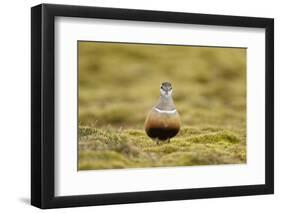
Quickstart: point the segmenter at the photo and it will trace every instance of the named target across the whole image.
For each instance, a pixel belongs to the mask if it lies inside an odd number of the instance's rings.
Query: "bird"
[[[155,106],[151,108],[146,117],[144,126],[146,134],[158,144],[162,141],[166,141],[170,142],[170,139],[176,136],[180,130],[181,124],[179,113],[178,113],[172,97],[172,86],[170,82],[163,82],[160,87],[160,97],[158,102]]]

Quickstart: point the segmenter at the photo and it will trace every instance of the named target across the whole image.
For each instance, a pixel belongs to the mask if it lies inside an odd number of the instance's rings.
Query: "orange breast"
[[[148,136],[152,138],[157,138],[161,140],[166,140],[176,136],[180,129],[181,122],[180,121],[179,115],[177,112],[173,113],[160,113],[153,109],[148,113],[145,123],[145,130]]]

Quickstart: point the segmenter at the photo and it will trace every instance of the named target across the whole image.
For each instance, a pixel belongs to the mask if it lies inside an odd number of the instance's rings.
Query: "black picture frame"
[[[31,204],[37,207],[45,209],[50,208],[69,207],[114,204],[148,202],[176,200],[204,198],[210,198],[266,194],[270,194],[274,193],[274,19],[264,18],[200,14],[142,10],[122,9],[95,7],[42,4],[31,8]],[[69,17],[92,18],[139,21],[170,23],[195,24],[206,25],[229,26],[260,28],[264,28],[266,33],[265,64],[266,105],[265,152],[265,184],[258,185],[230,186],[209,188],[185,189],[121,193],[63,196],[56,197],[54,194],[55,184],[54,158],[55,110],[54,59],[54,21],[57,16]]]

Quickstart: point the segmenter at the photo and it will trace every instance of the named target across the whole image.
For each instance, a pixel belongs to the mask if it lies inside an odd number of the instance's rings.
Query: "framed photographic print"
[[[265,194],[271,194],[274,190],[274,88],[274,20],[269,18],[246,17],[108,8],[43,4],[31,8],[31,59],[32,119],[31,162],[31,204],[41,208],[51,208],[175,200]]]

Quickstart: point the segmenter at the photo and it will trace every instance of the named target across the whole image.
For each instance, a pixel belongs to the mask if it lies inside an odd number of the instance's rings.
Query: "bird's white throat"
[[[167,92],[161,88],[160,89],[160,95],[165,98],[170,98],[172,93],[172,90],[171,90]]]

